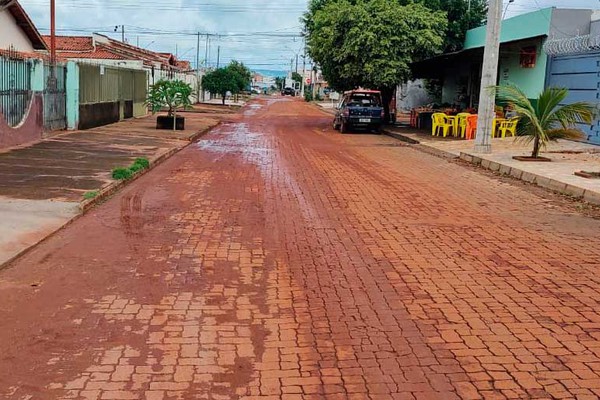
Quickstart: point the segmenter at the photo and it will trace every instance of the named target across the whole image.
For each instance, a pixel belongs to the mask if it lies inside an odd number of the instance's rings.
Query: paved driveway
[[[597,398],[600,394],[600,237],[600,221],[581,214],[574,203],[417,151],[388,137],[361,134],[344,136],[330,129],[330,118],[301,101],[287,99],[256,102],[240,121],[221,126],[28,254],[0,276],[0,391],[6,398],[175,399],[362,399]]]
[[[111,171],[114,167],[128,167],[135,158],[144,157],[153,160],[167,153],[180,149],[189,143],[190,137],[217,123],[220,116],[211,108],[212,115],[187,113],[187,130],[177,132],[155,130],[155,118],[151,117],[130,120],[85,131],[67,133],[24,147],[0,152],[0,265],[57,229],[79,213],[79,204],[85,192],[98,190],[112,183]]]

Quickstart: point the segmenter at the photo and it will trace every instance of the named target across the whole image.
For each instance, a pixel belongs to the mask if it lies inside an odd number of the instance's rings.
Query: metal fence
[[[136,70],[98,65],[90,64],[79,64],[80,78],[80,104],[87,104],[124,101],[130,101],[142,103],[145,101],[147,93],[147,72],[142,70]]]
[[[31,81],[32,69],[32,65],[30,61],[21,59],[8,53],[6,56],[0,56],[0,111],[9,126],[14,127],[20,124],[27,112],[32,98]]]
[[[66,116],[66,87],[67,69],[65,65],[50,65],[46,64],[44,67],[44,76],[45,88],[43,93],[44,97],[44,127],[48,130],[54,130],[65,129],[67,125]]]

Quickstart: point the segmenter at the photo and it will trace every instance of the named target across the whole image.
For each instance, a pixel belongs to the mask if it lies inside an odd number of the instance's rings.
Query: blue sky
[[[303,46],[301,37],[291,37],[299,34],[301,28],[299,20],[306,7],[307,0],[173,0],[169,1],[155,0],[57,0],[57,26],[60,34],[90,35],[94,30],[120,39],[120,33],[113,32],[115,25],[125,25],[126,37],[129,42],[152,50],[176,53],[182,58],[195,62],[197,38],[192,33],[199,32],[223,35],[211,37],[208,62],[213,67],[217,60],[217,47],[221,47],[221,64],[237,58],[255,69],[290,70],[290,60],[301,54]],[[507,17],[549,6],[600,9],[600,0],[516,0],[508,8]],[[42,32],[46,33],[49,26],[49,0],[19,0]],[[205,37],[201,38],[200,48],[201,63],[205,58]]]

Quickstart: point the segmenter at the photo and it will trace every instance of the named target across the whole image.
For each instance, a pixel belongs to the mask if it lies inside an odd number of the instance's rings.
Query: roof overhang
[[[0,0],[0,10],[4,9],[8,10],[15,20],[19,28],[23,30],[31,42],[34,49],[37,50],[49,50],[45,42],[30,18],[23,8],[17,0]]]
[[[475,57],[483,58],[483,49],[470,49],[450,53],[446,53],[427,59],[413,63],[410,65],[414,80],[415,79],[438,79],[442,78],[446,75],[446,71],[451,68],[464,62],[465,59],[471,60]]]

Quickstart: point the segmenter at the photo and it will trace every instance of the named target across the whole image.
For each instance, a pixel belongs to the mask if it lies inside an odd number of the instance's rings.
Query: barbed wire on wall
[[[584,35],[574,37],[558,39],[548,39],[544,45],[545,54],[552,56],[587,53],[595,51],[600,51],[600,36]]]

